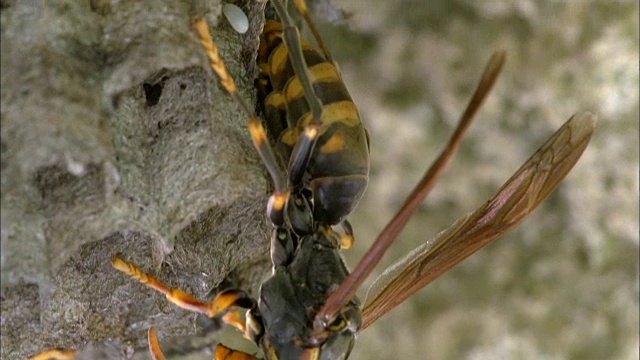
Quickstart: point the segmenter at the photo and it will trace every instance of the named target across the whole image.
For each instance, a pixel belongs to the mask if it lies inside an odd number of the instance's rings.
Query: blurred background
[[[371,133],[372,168],[368,190],[351,219],[355,228],[356,245],[344,253],[352,269],[446,142],[475,87],[490,55],[501,48],[507,51],[507,63],[491,95],[480,112],[453,164],[386,256],[369,283],[396,260],[487,200],[555,130],[577,111],[590,111],[599,117],[594,137],[577,165],[557,191],[516,230],[472,256],[360,334],[352,359],[638,359],[638,3],[593,1],[364,1],[353,0],[346,2],[316,2],[315,15],[333,55]]]

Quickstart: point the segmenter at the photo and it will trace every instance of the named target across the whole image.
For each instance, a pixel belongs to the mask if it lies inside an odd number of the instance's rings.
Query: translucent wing
[[[449,228],[414,250],[386,271],[370,288],[367,295],[367,302],[363,312],[363,329],[369,325],[445,272],[484,246],[501,236],[517,225],[541,203],[560,183],[578,160],[589,142],[594,129],[596,117],[588,113],[578,113],[571,118],[506,182],[493,198],[478,209],[457,221]]]

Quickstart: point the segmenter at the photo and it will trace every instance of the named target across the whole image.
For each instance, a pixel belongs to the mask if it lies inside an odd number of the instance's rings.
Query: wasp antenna
[[[202,17],[195,21],[194,26],[199,35],[201,40],[201,44],[205,50],[210,61],[211,68],[215,71],[219,78],[221,83],[226,90],[240,106],[244,112],[249,122],[249,128],[254,144],[274,183],[275,190],[275,194],[281,196],[287,195],[284,176],[278,167],[274,154],[266,138],[266,133],[262,124],[253,114],[244,100],[239,96],[237,87],[232,77],[227,70],[221,57],[218,48],[213,40],[207,23]]]

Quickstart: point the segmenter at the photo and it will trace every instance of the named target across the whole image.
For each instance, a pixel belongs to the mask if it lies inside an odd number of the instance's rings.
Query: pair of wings
[[[573,167],[584,151],[594,131],[596,116],[583,112],[574,115],[541,146],[499,190],[493,197],[478,209],[458,220],[450,227],[414,250],[383,273],[368,290],[364,308],[362,330],[385,314],[454,266],[481,248],[500,237],[520,223],[552,193]],[[447,163],[454,155],[470,122],[491,89],[505,61],[505,53],[497,52],[490,60],[476,91],[447,146],[427,172],[396,215],[385,228],[356,268],[337,290],[331,294],[315,319],[315,327],[320,328],[332,320],[369,275],[412,215],[430,191]]]
[[[572,117],[530,158],[521,167],[500,189],[495,196],[475,211],[459,219],[451,226],[417,248],[386,270],[374,283],[368,291],[364,314],[363,328],[367,327],[379,318],[445,272],[484,246],[500,237],[523,221],[527,216],[553,192],[575,164],[585,149],[593,133],[596,117],[588,113],[578,113]]]

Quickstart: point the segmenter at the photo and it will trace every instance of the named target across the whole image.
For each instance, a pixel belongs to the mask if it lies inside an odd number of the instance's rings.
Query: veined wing
[[[452,226],[414,250],[401,260],[386,270],[369,289],[363,315],[362,330],[445,272],[484,246],[498,238],[517,225],[539,205],[559,184],[573,167],[587,146],[594,129],[596,117],[589,113],[578,113],[569,119],[502,187],[493,198],[478,209],[455,222]]]

